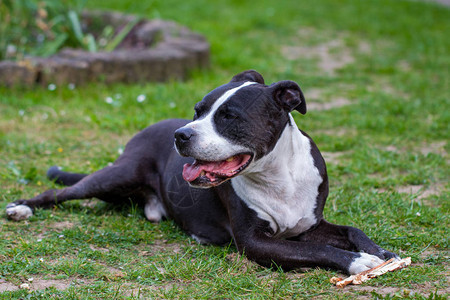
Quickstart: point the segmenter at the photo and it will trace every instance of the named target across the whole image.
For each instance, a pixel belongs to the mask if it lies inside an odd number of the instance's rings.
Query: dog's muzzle
[[[183,127],[178,129],[177,129],[174,134],[175,141],[175,145],[180,155],[185,156],[189,156],[186,152],[185,154],[186,149],[190,143],[194,140],[196,135],[194,130],[190,128]]]
[[[184,165],[182,174],[185,181],[187,181],[191,186],[202,187],[209,187],[216,186],[229,179],[237,175],[249,165],[254,155],[246,152],[233,154],[224,159],[212,160],[202,160],[192,155],[192,147],[195,143],[197,138],[196,132],[192,128],[186,127],[182,127],[175,131],[174,135],[176,151],[182,156],[195,158],[193,162]]]

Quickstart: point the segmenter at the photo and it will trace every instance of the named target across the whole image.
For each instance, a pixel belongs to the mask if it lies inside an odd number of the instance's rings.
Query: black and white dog
[[[9,204],[6,211],[8,217],[15,220],[27,219],[37,207],[49,207],[68,200],[95,197],[105,201],[117,203],[128,203],[130,199],[144,205],[145,216],[155,223],[163,218],[173,219],[183,230],[202,243],[223,245],[233,241],[240,252],[244,252],[248,258],[264,266],[279,266],[285,269],[317,266],[336,269],[353,274],[369,269],[396,255],[381,248],[372,241],[360,230],[352,227],[335,225],[324,220],[322,213],[328,193],[328,182],[325,162],[313,141],[297,127],[291,115],[293,110],[306,114],[306,103],[300,87],[293,81],[282,81],[266,86],[262,76],[254,71],[245,71],[233,77],[230,82],[215,89],[204,97],[195,107],[194,121],[175,119],[163,121],[146,128],[130,140],[123,153],[113,164],[90,175],[63,172],[56,167],[49,168],[48,177],[69,187],[49,190],[29,200],[19,200]]]

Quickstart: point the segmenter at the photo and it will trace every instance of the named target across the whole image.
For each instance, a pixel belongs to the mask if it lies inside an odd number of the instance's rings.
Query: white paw
[[[354,259],[350,265],[349,269],[349,273],[353,275],[370,269],[379,265],[384,262],[384,261],[376,256],[361,252],[359,257]]]
[[[147,219],[152,222],[160,222],[162,218],[166,216],[166,212],[163,206],[159,200],[156,196],[150,196],[144,208],[144,213]]]
[[[18,221],[27,219],[33,215],[32,209],[29,206],[25,205],[17,205],[13,203],[11,203],[7,205],[6,209],[6,213],[8,218],[13,220]]]

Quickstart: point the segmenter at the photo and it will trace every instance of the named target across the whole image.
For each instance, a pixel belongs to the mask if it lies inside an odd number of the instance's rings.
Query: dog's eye
[[[239,118],[239,114],[237,110],[236,112],[236,109],[228,107],[229,108],[222,109],[221,114],[222,118],[226,119],[227,120],[234,120]]]
[[[223,115],[224,119],[231,120],[237,119],[238,117],[238,115],[231,111],[225,111]]]

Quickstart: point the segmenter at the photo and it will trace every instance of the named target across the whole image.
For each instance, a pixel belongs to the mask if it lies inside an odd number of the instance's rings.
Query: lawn
[[[112,9],[152,18],[172,19],[205,35],[211,44],[212,60],[210,69],[193,72],[187,81],[133,85],[92,83],[87,86],[25,89],[0,87],[0,211],[11,201],[33,196],[55,185],[45,178],[46,169],[54,164],[75,172],[92,172],[115,160],[131,136],[148,125],[167,118],[192,118],[194,104],[213,88],[229,81],[234,74],[246,69],[259,70],[268,83],[286,79],[297,81],[304,91],[309,111],[305,116],[295,113],[297,124],[313,138],[327,161],[330,183],[330,194],[325,209],[325,217],[332,222],[359,227],[381,246],[405,257],[411,256],[413,263],[411,267],[372,280],[361,286],[338,289],[329,283],[329,278],[340,274],[334,271],[313,269],[286,272],[262,268],[237,255],[233,245],[224,248],[200,245],[177,229],[171,221],[154,224],[146,221],[140,208],[134,206],[114,207],[94,199],[63,204],[51,210],[39,210],[26,222],[7,221],[4,212],[0,221],[0,299],[72,299],[221,298],[302,298],[345,299],[359,297],[366,299],[444,299],[448,297],[449,175],[450,73],[450,11],[448,7],[417,1],[392,0],[240,1],[166,1],[92,0],[85,3],[89,9]],[[26,282],[32,289],[17,289]]]

